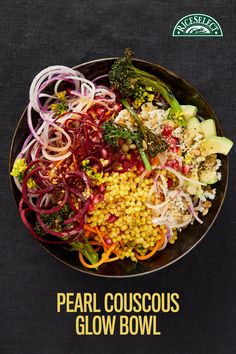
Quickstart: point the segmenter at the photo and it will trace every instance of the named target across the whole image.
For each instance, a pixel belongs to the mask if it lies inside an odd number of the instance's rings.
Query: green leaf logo
[[[208,15],[202,14],[190,14],[180,19],[175,26],[171,36],[176,37],[222,37],[223,33],[222,29],[218,22],[212,17]]]

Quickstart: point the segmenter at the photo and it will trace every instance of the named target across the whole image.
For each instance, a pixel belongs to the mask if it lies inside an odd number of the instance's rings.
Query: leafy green
[[[138,146],[140,144],[139,143],[142,139],[142,135],[139,134],[141,133],[137,131],[133,132],[126,127],[116,124],[112,121],[109,121],[103,124],[104,134],[104,140],[108,143],[114,147],[118,146],[119,144],[119,139],[124,139],[124,140],[128,139],[132,141],[138,142]]]
[[[46,226],[51,229],[58,232],[64,232],[67,230],[69,230],[72,224],[64,225],[64,220],[68,219],[74,212],[70,208],[68,204],[65,204],[61,210],[55,213],[49,214],[41,214],[41,217]],[[91,245],[82,232],[78,241],[76,241],[69,243],[70,247],[69,251],[81,251],[88,261],[92,264],[98,262],[98,255]],[[46,234],[38,222],[36,222],[34,229],[39,236],[44,237]]]
[[[41,226],[37,221],[35,224],[35,225],[34,229],[37,234],[41,237],[44,237],[46,234],[42,227]]]
[[[72,225],[70,224],[65,225],[64,223],[64,219],[65,220],[72,216],[74,213],[71,209],[68,204],[65,204],[62,209],[57,212],[50,214],[41,214],[41,216],[42,220],[47,227],[58,232],[62,232],[68,230],[69,230]]]
[[[63,232],[69,230],[72,225],[73,224],[69,224],[65,225],[64,223],[64,219],[65,220],[72,216],[74,212],[71,210],[68,204],[65,204],[61,210],[57,212],[50,214],[42,214],[40,215],[43,222],[48,228],[58,232]],[[39,236],[45,236],[45,232],[44,231],[38,222],[36,222],[35,225],[34,229]]]

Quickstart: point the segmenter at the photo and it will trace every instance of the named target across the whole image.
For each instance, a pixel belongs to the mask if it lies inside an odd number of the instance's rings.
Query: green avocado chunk
[[[186,127],[188,133],[189,131],[190,135],[195,135],[200,132],[200,124],[199,120],[195,117],[192,118],[191,117],[187,123],[187,126]]]
[[[196,106],[190,105],[181,105],[182,110],[184,115],[184,117],[187,121],[191,118],[195,117],[197,113],[197,109],[198,110]]]
[[[200,123],[200,128],[205,138],[212,137],[210,136],[215,136],[217,135],[215,121],[212,119],[208,119]]]
[[[229,139],[225,137],[213,136],[212,136],[203,140],[200,145],[201,153],[202,156],[208,156],[208,155],[217,153],[227,155],[231,149],[233,145],[233,142]]]

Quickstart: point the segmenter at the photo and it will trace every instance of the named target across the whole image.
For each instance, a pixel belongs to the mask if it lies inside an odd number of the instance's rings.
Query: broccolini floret
[[[140,135],[142,136],[142,140],[144,140],[147,146],[147,150],[152,158],[155,156],[159,153],[164,151],[167,150],[168,146],[164,139],[153,131],[144,125],[142,121],[131,106],[129,104],[126,99],[121,99],[121,102],[123,105],[129,112],[134,118]]]
[[[167,102],[172,108],[174,113],[182,112],[182,109],[177,100],[168,86],[158,78],[155,76],[137,68],[132,64],[132,60],[133,52],[128,47],[125,51],[124,57],[120,58],[113,64],[109,73],[109,78],[111,86],[115,88],[123,97],[128,97],[132,96],[134,91],[140,86],[144,86],[146,88],[152,88],[153,93],[160,93]]]
[[[81,169],[86,172],[86,173],[88,177],[96,182],[96,185],[99,185],[103,183],[103,172],[97,172],[96,168],[94,168],[90,165],[90,161],[87,159],[86,159],[82,161],[81,165]]]
[[[17,178],[20,183],[22,183],[25,171],[27,167],[27,164],[24,158],[20,159],[16,159],[15,161],[11,172],[10,175]],[[33,189],[36,187],[36,184],[33,178],[30,178],[27,183],[28,188]]]
[[[25,170],[26,170],[27,166],[27,164],[24,158],[20,159],[16,159],[15,161],[11,172],[10,175],[15,177],[20,181],[18,182],[22,182]]]
[[[153,101],[155,98],[155,96],[151,87],[146,87],[145,89],[141,86],[139,86],[134,92],[133,94],[134,100],[132,103],[132,106],[137,109],[144,103],[147,102],[153,102]]]
[[[65,113],[68,109],[68,103],[66,97],[66,91],[60,91],[62,92],[58,92],[56,95],[60,101],[61,102],[51,104],[50,108],[53,110],[56,115],[59,115]]]
[[[143,162],[145,167],[147,170],[151,170],[151,166],[143,147],[143,136],[141,132],[137,131],[133,132],[126,127],[123,127],[111,121],[109,121],[104,124],[103,125],[104,133],[103,135],[106,142],[114,147],[119,146],[119,139],[124,139],[124,140],[128,139],[134,142],[138,149]]]

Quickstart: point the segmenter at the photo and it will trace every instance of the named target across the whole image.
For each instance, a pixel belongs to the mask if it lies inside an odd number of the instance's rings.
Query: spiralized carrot
[[[100,232],[101,231],[97,228],[99,227],[92,228],[94,227],[92,227],[87,224],[84,226],[84,230],[89,231],[93,233],[98,235],[101,241],[105,248],[109,247],[108,246],[104,240],[103,236],[104,234]]]
[[[84,226],[85,234],[88,238],[93,234],[97,234],[100,238],[101,242],[93,240],[90,240],[91,245],[96,245],[101,248],[102,246],[104,250],[104,253],[102,257],[97,263],[93,264],[88,264],[84,259],[83,255],[80,251],[79,253],[79,258],[81,263],[84,267],[92,269],[98,267],[102,264],[118,260],[121,258],[117,255],[117,253],[114,249],[116,246],[116,244],[109,246],[105,243],[103,236],[105,235],[96,227],[94,228],[87,224]],[[136,251],[136,258],[139,260],[146,260],[152,257],[158,250],[163,245],[165,237],[165,232],[161,232],[161,239],[157,241],[156,245],[154,247],[151,252],[143,256],[139,255]],[[110,258],[109,257],[111,253],[115,253],[116,257]]]
[[[77,161],[74,153],[73,156],[73,161],[75,170],[76,170],[78,166],[77,165]]]
[[[94,241],[92,240],[91,239],[90,244],[93,245],[103,246],[103,244],[97,241]]]
[[[158,156],[155,156],[151,161],[151,165],[154,166],[158,165],[160,161],[159,160]]]
[[[116,244],[114,244],[109,247],[109,248],[105,253],[100,260],[94,264],[89,264],[84,260],[83,255],[80,251],[79,254],[79,258],[82,265],[87,268],[91,268],[90,269],[99,267],[101,264],[110,262],[115,261],[119,259],[119,257],[117,256],[114,257],[109,259],[110,254],[111,254],[116,246]]]
[[[56,164],[56,167],[58,167],[62,164],[63,160],[59,160]]]
[[[104,263],[112,262],[120,259],[120,257],[118,256],[114,256],[116,257],[110,258]]]
[[[85,235],[88,239],[91,235],[91,231],[85,231]]]
[[[156,167],[159,163],[160,162],[158,156],[155,156],[151,161],[151,165],[152,167]],[[151,169],[150,171],[146,170],[142,173],[141,178],[142,176],[141,180],[145,179],[143,178],[148,178],[153,171]]]
[[[84,230],[92,232],[96,234],[97,234],[97,232],[96,228],[94,228],[87,224],[84,225]],[[100,234],[102,234],[101,231]]]
[[[97,233],[101,240],[104,246],[107,247],[108,246],[104,240],[100,231],[97,226],[96,228],[95,228]]]
[[[157,241],[157,242],[155,246],[150,253],[147,254],[143,256],[137,254],[139,253],[136,253],[136,258],[139,260],[146,260],[152,257],[162,245],[164,242],[165,234],[163,231],[161,239]]]

